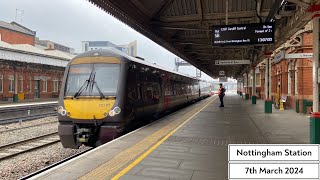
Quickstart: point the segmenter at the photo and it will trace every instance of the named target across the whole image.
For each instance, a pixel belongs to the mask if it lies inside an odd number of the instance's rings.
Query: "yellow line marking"
[[[149,149],[143,154],[133,162],[116,175],[110,180],[117,180],[126,173],[139,163],[145,158],[153,151],[159,146],[167,139],[179,129],[189,121],[196,115],[204,109],[215,100],[218,98],[216,96],[216,98],[212,100],[202,108],[186,120],[176,128],[173,130]]]

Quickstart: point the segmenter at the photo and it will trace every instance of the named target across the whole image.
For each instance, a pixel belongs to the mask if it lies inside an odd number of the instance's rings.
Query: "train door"
[[[40,98],[40,80],[35,80],[34,83],[34,98]]]
[[[127,99],[127,103],[128,109],[132,110],[135,119],[140,119],[142,118],[144,113],[143,110],[143,102],[141,94],[141,89],[140,82],[142,79],[138,64],[130,64],[128,74],[127,81],[126,85],[128,89],[127,90],[127,94],[128,98]]]
[[[140,83],[141,82],[137,83],[136,89],[137,93],[137,101],[135,102],[135,106],[136,118],[141,119],[144,115],[144,105],[141,92],[141,87]]]

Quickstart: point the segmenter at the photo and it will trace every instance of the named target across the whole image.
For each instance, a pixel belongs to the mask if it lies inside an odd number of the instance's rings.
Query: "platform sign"
[[[212,44],[213,46],[234,45],[257,44],[270,44],[274,43],[274,27],[275,27],[274,23],[269,22],[271,23],[263,23],[243,24],[231,25],[213,26],[212,31]]]
[[[283,51],[281,51],[275,55],[274,58],[273,62],[276,63],[277,63],[284,59],[312,59],[313,57],[313,53],[297,53],[285,54],[285,52]]]
[[[201,71],[198,69],[196,69],[196,77],[200,78],[201,76]]]
[[[293,53],[291,54],[286,54],[285,57],[287,59],[309,59],[313,58],[313,53]]]
[[[223,71],[219,71],[219,76],[225,76],[225,72]]]
[[[250,64],[250,60],[216,60],[215,63],[215,65],[235,65],[246,64]]]
[[[315,144],[255,144],[257,145],[249,144],[229,144],[228,151],[229,171],[229,180],[244,179],[256,179],[254,180],[262,179],[266,180],[277,179],[310,179],[319,180],[319,150],[320,146]]]

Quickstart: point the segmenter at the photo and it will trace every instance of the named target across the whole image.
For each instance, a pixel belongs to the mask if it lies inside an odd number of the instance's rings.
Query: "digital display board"
[[[252,24],[241,24],[231,25],[213,26],[212,33],[212,45],[214,46],[235,45],[258,44],[270,44],[274,43],[274,23],[256,23]]]

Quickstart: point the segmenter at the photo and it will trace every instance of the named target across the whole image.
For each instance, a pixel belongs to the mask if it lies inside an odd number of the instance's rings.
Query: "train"
[[[140,58],[132,57],[111,49],[100,49],[85,52],[70,60],[65,70],[58,102],[58,133],[63,147],[75,149],[83,144],[87,146],[95,147],[112,140],[122,135],[132,124],[148,120],[148,117],[154,117],[178,107],[204,98],[210,96],[210,83],[172,71],[166,69],[155,64],[147,62]]]

